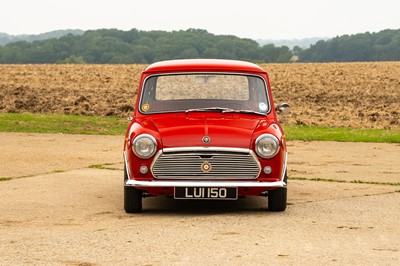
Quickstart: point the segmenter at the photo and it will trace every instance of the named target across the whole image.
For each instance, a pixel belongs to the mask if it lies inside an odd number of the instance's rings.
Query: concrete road
[[[144,211],[139,214],[127,214],[123,212],[122,167],[122,137],[103,136],[0,133],[0,179],[0,245],[0,265],[251,265],[283,264],[288,265],[400,265],[400,169],[400,146],[395,144],[340,143],[330,142],[290,142],[289,177],[297,177],[334,179],[329,182],[302,180],[291,180],[289,184],[288,209],[281,213],[269,212],[266,207],[266,198],[247,198],[232,202],[204,201],[178,201],[164,197],[144,198]],[[347,182],[333,182],[336,178]],[[350,183],[354,179],[364,183]]]

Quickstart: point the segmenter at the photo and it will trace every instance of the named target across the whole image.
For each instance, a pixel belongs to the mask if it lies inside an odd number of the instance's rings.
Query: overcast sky
[[[11,34],[37,34],[60,29],[84,29],[114,28],[125,30],[136,28],[140,30],[162,30],[169,31],[193,28],[204,29],[211,33],[219,35],[226,34],[255,39],[289,39],[311,37],[334,37],[339,35],[369,32],[377,32],[384,29],[400,29],[400,0],[330,0],[276,0],[272,1],[264,0],[202,0],[198,1],[180,0],[112,0],[108,1],[98,0],[91,1],[87,0],[5,0],[0,3],[0,32]]]

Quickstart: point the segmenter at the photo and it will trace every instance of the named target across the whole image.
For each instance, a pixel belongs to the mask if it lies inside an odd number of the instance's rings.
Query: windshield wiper
[[[185,112],[186,114],[190,112],[212,112],[231,113],[236,113],[253,114],[261,115],[265,116],[267,114],[251,110],[237,110],[229,108],[217,107],[208,107],[206,108],[201,108],[191,109],[187,109]]]
[[[234,110],[229,108],[215,107],[206,107],[208,108],[203,108],[187,109],[185,112],[186,114],[190,112],[220,112],[224,113],[225,112],[234,111]]]
[[[228,109],[221,112],[224,113],[237,113],[254,114],[266,116],[266,114],[264,113],[251,110],[240,110]]]

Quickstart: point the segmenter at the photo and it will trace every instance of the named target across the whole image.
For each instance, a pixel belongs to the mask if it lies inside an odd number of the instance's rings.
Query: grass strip
[[[318,141],[331,141],[354,142],[371,142],[394,143],[400,143],[400,130],[374,129],[363,129],[341,128],[320,127],[297,125],[283,125],[284,130],[286,136],[288,140],[295,140]]]
[[[339,183],[345,183],[360,184],[379,185],[398,186],[400,186],[400,183],[398,182],[375,182],[371,181],[353,180],[346,180],[334,179],[316,178],[312,178],[294,177],[290,177],[290,180],[310,181],[332,182]]]
[[[97,164],[88,166],[88,168],[94,169],[98,169],[113,170],[122,170],[122,169],[114,167],[109,167],[117,164],[121,164],[119,163],[106,163],[104,164]]]
[[[125,118],[109,117],[90,116],[55,114],[8,113],[0,113],[0,132],[46,133],[83,134],[112,135],[124,135],[129,122]],[[287,140],[323,141],[361,142],[392,143],[400,143],[400,130],[369,129],[336,128],[298,125],[283,125]]]
[[[7,132],[38,133],[53,133],[76,134],[86,134],[109,135],[119,135],[124,134],[129,122],[125,119],[113,117],[84,116],[78,115],[50,114],[14,113],[0,113],[0,132]]]

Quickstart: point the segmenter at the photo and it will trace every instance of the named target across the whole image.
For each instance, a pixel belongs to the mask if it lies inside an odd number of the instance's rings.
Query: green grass
[[[38,133],[53,133],[76,134],[91,134],[114,135],[123,135],[128,125],[128,121],[124,118],[88,116],[53,114],[36,114],[24,113],[20,114],[12,113],[0,113],[0,132],[15,132]],[[316,127],[293,125],[283,125],[287,140],[326,141],[361,142],[375,142],[400,143],[400,130],[368,129],[335,128],[323,127]]]
[[[88,168],[97,169],[114,170],[122,170],[122,169],[114,167],[110,167],[119,163],[105,163],[103,164],[97,164],[88,166]]]
[[[354,142],[373,142],[396,143],[400,143],[400,130],[371,129],[362,129],[340,128],[319,127],[301,126],[283,125],[283,126],[287,140],[304,140],[311,141],[315,140],[322,141],[331,141]]]
[[[332,182],[339,183],[345,183],[360,184],[379,185],[398,186],[400,186],[400,183],[398,182],[376,182],[372,181],[354,180],[344,180],[336,179],[316,178],[310,178],[296,177],[292,177],[291,180],[310,181]]]
[[[20,114],[14,113],[0,113],[0,132],[12,132],[35,133],[53,133],[76,134],[89,134],[112,135],[119,135],[124,134],[129,122],[126,119],[111,117],[81,116],[77,115],[47,114],[36,114],[24,113]]]
[[[54,173],[61,173],[65,172],[65,170],[57,169],[51,172]]]

